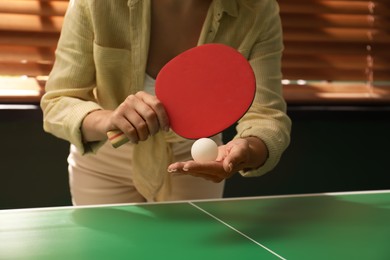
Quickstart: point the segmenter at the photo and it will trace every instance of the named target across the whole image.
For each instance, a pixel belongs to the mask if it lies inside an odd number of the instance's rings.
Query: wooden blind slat
[[[367,59],[366,57],[350,56],[346,56],[316,55],[285,55],[283,60],[284,66],[308,68],[307,67],[322,69],[327,68],[332,68],[337,70],[342,69],[361,69],[366,67]]]
[[[368,22],[368,20],[373,18],[366,14],[353,15],[337,14],[319,14],[315,15],[311,14],[287,14],[283,16],[284,28],[319,28],[323,27],[344,28],[362,28],[369,29],[373,27]],[[307,22],[310,21],[310,23]]]
[[[338,81],[367,81],[367,76],[364,70],[347,70],[337,71],[331,68],[324,69],[318,70],[320,69],[313,69],[309,67],[307,68],[293,68],[285,67],[283,70],[283,75],[285,79],[294,80],[321,81],[327,81],[326,78],[332,78],[332,81],[327,82]],[[309,82],[305,84],[311,84]],[[304,87],[306,86],[301,86]]]
[[[291,41],[285,41],[285,46],[284,55],[295,54],[316,54],[323,53],[321,54],[340,55],[356,55],[363,56],[372,54],[373,55],[377,55],[382,57],[386,57],[390,58],[389,45],[388,43],[376,43],[378,42],[368,43],[358,42],[354,43],[336,42],[338,43],[317,42],[314,44],[309,42]],[[370,51],[367,50],[370,49]]]
[[[48,1],[16,0],[11,0],[7,1],[0,1],[0,13],[19,14],[30,14],[42,16],[64,16],[68,5],[68,3],[63,1]]]
[[[367,49],[367,44],[359,42],[353,43],[344,43],[340,42],[334,43],[323,43],[317,42],[315,45],[309,42],[297,41],[285,41],[285,46],[284,55],[295,54],[312,54],[325,53],[333,55],[361,55],[363,50]]]
[[[282,18],[285,13],[313,14],[314,13],[325,14],[323,13],[344,14],[366,14],[368,9],[367,1],[339,1],[323,0],[325,1],[315,0],[312,1],[308,0],[301,0],[293,1],[279,0],[278,2],[280,6]]]
[[[51,63],[54,59],[54,54],[55,48],[45,47],[21,46],[14,46],[16,45],[6,46],[7,45],[0,47],[0,60],[3,62],[10,62],[17,63],[30,62],[47,63]]]
[[[373,38],[375,38],[375,42],[382,42],[387,43],[390,41],[390,37],[387,32],[375,30],[352,29],[328,28],[324,28],[320,31],[307,29],[306,30],[296,29],[288,29],[284,30],[284,40],[287,41],[312,42],[319,42],[330,43],[335,42],[358,43],[370,43],[374,41]]]
[[[0,30],[9,31],[37,32],[60,32],[62,27],[63,17],[46,17],[35,15],[13,14],[2,14],[0,17]]]
[[[44,64],[40,64],[36,62],[18,63],[1,62],[0,65],[0,71],[2,71],[2,74],[8,76],[22,76],[20,75],[31,77],[46,76],[49,74],[53,64],[52,63]]]
[[[0,45],[4,45],[27,46],[50,47],[56,47],[58,41],[59,33],[52,33],[30,32],[10,32],[0,31]]]

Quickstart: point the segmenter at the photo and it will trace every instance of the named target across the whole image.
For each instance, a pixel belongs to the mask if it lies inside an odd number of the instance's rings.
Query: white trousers
[[[98,150],[97,154],[93,154],[81,155],[72,144],[68,160],[69,179],[73,205],[113,204],[122,203],[147,202],[146,200],[138,191],[132,180],[132,144],[126,144],[115,150],[108,141]],[[171,193],[164,196],[168,201],[222,198],[223,194],[224,182],[216,183],[198,177],[194,177],[190,175],[175,174],[164,172],[160,174],[169,174],[171,178]],[[185,161],[191,159],[190,150],[193,140],[187,142],[173,145],[172,149],[175,156],[175,161]],[[221,143],[221,137],[217,136],[213,138],[217,143]]]

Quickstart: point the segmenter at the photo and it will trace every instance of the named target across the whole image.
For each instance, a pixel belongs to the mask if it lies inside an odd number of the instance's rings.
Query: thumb
[[[223,167],[226,172],[233,173],[231,172],[236,171],[240,170],[240,166],[243,162],[244,161],[242,157],[242,150],[237,147],[233,146],[226,155],[226,156],[223,162]]]

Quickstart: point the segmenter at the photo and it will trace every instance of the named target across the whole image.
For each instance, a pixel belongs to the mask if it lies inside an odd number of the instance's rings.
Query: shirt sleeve
[[[95,84],[95,68],[93,58],[93,33],[90,14],[85,1],[71,1],[65,16],[61,34],[56,51],[56,60],[46,85],[46,92],[41,101],[41,106],[43,113],[43,124],[44,130],[75,145],[81,153],[91,152],[97,149],[104,142],[88,143],[83,142],[80,127],[85,116],[93,110],[101,109],[97,102],[94,94]]]
[[[282,30],[278,6],[276,1],[269,1],[268,8],[268,12],[263,12],[269,16],[262,20],[258,27],[263,29],[259,31],[256,42],[251,51],[249,60],[256,76],[256,83],[257,89],[253,104],[244,117],[239,122],[237,126],[237,134],[235,138],[252,136],[260,138],[266,145],[268,149],[269,155],[265,163],[259,168],[239,172],[244,176],[260,176],[270,171],[276,166],[280,159],[282,154],[289,144],[290,140],[291,122],[286,113],[286,104],[282,96],[281,73],[281,58],[283,49]]]

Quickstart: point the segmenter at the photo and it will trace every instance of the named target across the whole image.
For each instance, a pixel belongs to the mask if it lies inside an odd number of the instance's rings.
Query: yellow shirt
[[[80,128],[83,119],[90,111],[98,109],[114,109],[130,94],[143,90],[149,42],[150,26],[150,0],[122,0],[108,1],[86,0],[74,0],[69,3],[56,53],[56,60],[46,86],[46,92],[41,101],[41,106],[44,113],[44,129],[58,137],[67,140],[76,146],[81,153],[96,152],[105,141],[85,144],[82,140]],[[269,157],[262,167],[240,173],[245,176],[259,176],[274,168],[289,143],[291,122],[286,113],[286,105],[282,97],[281,74],[281,58],[283,47],[281,25],[278,6],[275,0],[214,0],[210,7],[197,45],[211,42],[222,43],[236,48],[250,61],[256,76],[257,92],[252,106],[237,126],[237,137],[256,136],[264,141],[269,151]],[[171,132],[159,134],[134,146],[134,152],[138,158],[134,161],[135,167],[141,171],[150,164],[154,164],[153,176],[158,176],[166,173],[166,166],[173,160],[166,151],[166,143],[181,140]],[[146,178],[145,182],[152,181]]]

